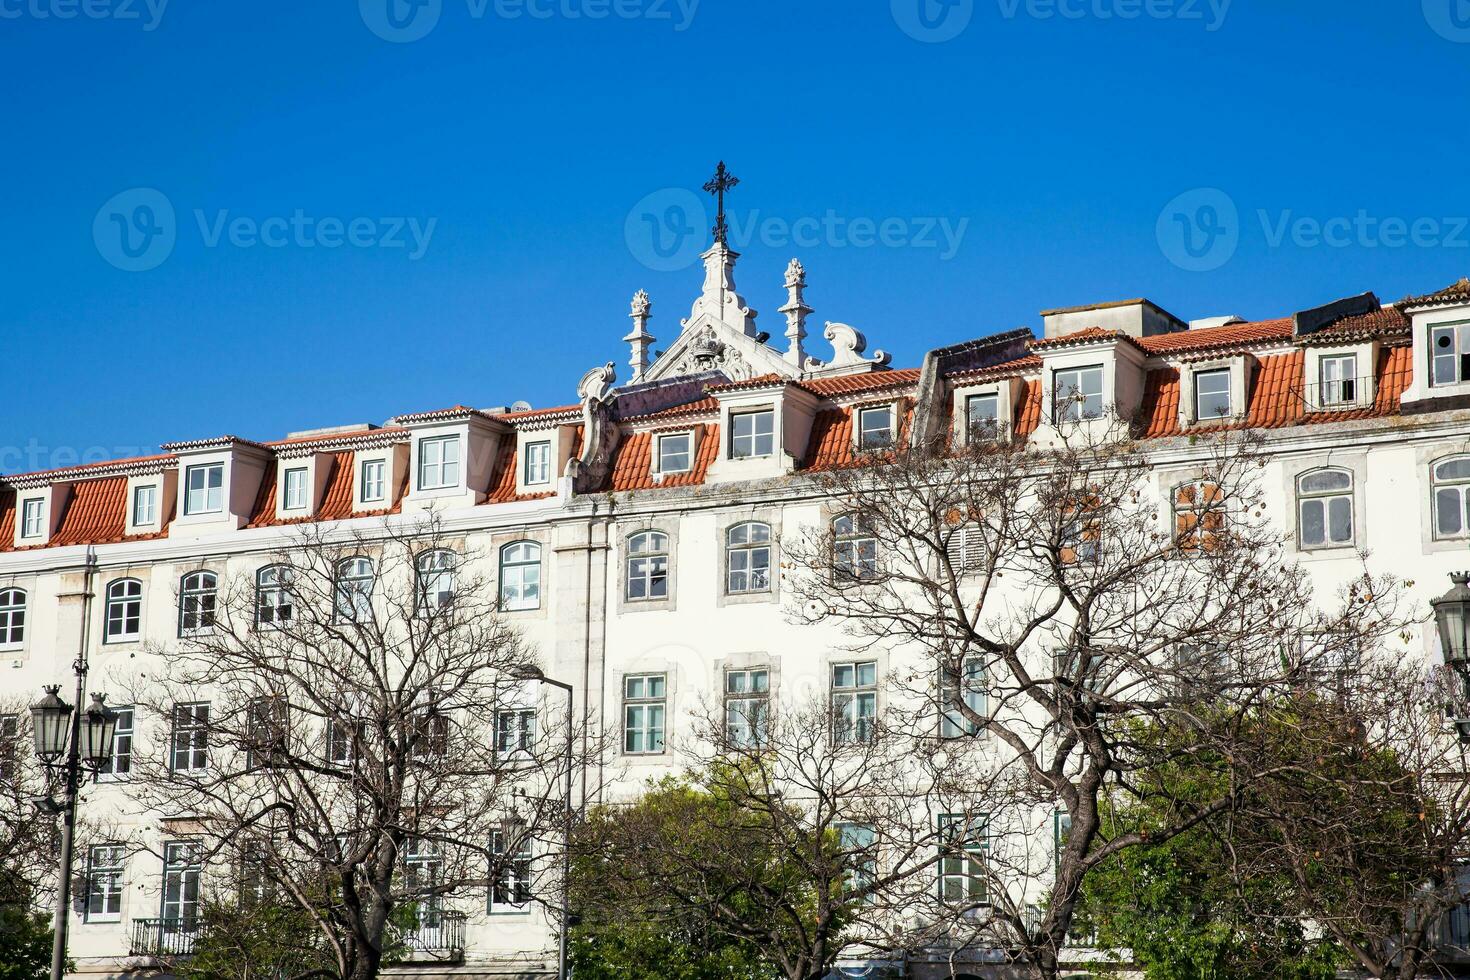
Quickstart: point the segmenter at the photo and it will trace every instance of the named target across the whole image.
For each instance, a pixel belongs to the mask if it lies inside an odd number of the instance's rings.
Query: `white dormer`
[[[896,398],[890,398],[882,400],[860,402],[852,406],[852,448],[855,453],[887,450],[897,446],[900,436],[900,429],[904,414],[905,400]]]
[[[511,432],[509,426],[475,409],[457,408],[396,418],[393,423],[409,430],[409,487],[404,503],[404,510],[471,506],[483,502],[487,495],[502,439]]]
[[[1368,408],[1377,403],[1377,377],[1376,370],[1381,344],[1377,338],[1367,338],[1355,343],[1309,346],[1305,350],[1303,387],[1307,412],[1340,411]]]
[[[557,490],[561,478],[572,455],[576,436],[576,426],[561,424],[540,425],[530,424],[518,428],[515,434],[516,448],[513,464],[516,468],[516,491],[518,495],[529,495],[551,493]]]
[[[1245,418],[1250,383],[1256,359],[1249,354],[1239,353],[1220,357],[1210,357],[1184,362],[1180,367],[1179,417],[1181,426],[1187,427],[1237,422]]]
[[[1033,350],[1041,356],[1042,414],[1036,438],[1042,442],[1060,440],[1064,435],[1079,434],[1086,439],[1124,435],[1138,411],[1143,397],[1145,354],[1128,336],[1105,331],[1087,331],[1034,345]]]
[[[368,512],[385,510],[391,507],[399,488],[403,486],[408,470],[412,444],[406,442],[357,449],[353,457],[353,512]]]
[[[1028,388],[1023,378],[1015,376],[997,379],[956,382],[953,388],[951,411],[953,444],[957,446],[974,444],[975,440],[1008,439],[1014,431],[1015,423]]]
[[[40,547],[48,543],[58,528],[71,492],[71,484],[63,482],[17,489],[15,505],[15,523],[14,546],[20,548]]]
[[[269,449],[256,443],[227,436],[221,438],[165,445],[164,449],[177,457],[178,488],[176,513],[170,529],[170,537],[198,536],[238,529],[251,519],[256,497],[268,467],[276,463]]]
[[[333,470],[334,455],[328,452],[301,450],[288,452],[282,449],[276,463],[276,504],[275,517],[279,520],[299,520],[316,516]]]
[[[1399,306],[1411,321],[1414,352],[1412,381],[1400,400],[1406,405],[1416,402],[1454,398],[1470,402],[1470,279],[1465,279],[1436,293],[1403,301]]]
[[[650,435],[650,470],[655,482],[692,472],[700,450],[701,439],[705,438],[702,425],[656,431]]]
[[[710,481],[751,480],[778,476],[792,472],[805,453],[819,401],[816,395],[782,380],[760,383],[741,383],[710,387],[709,392],[719,401],[721,444],[709,471]]]
[[[155,473],[128,477],[125,505],[127,509],[125,532],[129,536],[159,532],[175,512],[177,489],[177,471],[172,468]]]

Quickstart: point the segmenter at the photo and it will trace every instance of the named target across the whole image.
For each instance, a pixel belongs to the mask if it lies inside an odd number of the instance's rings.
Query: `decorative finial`
[[[804,268],[799,259],[792,258],[786,270],[784,284],[787,289],[806,286],[806,276]]]
[[[630,316],[634,317],[645,316],[649,314],[651,307],[649,296],[645,290],[640,289],[634,295],[631,302],[631,311]]]
[[[806,277],[804,268],[798,259],[793,258],[786,269],[784,285],[788,293],[788,302],[778,310],[786,316],[787,326],[785,333],[789,347],[784,359],[799,371],[805,370],[807,358],[804,346],[804,340],[807,334],[805,326],[806,317],[814,311],[804,303],[804,290],[806,286]]]
[[[704,185],[703,190],[717,197],[717,219],[713,229],[714,241],[722,245],[728,244],[728,228],[725,209],[725,194],[740,183],[739,179],[730,174],[724,162],[720,160],[713,178]]]
[[[633,383],[641,380],[651,363],[649,351],[656,338],[647,331],[647,322],[651,313],[651,302],[645,290],[640,289],[632,298],[630,317],[634,322],[634,329],[623,340],[630,343],[632,351],[630,361]]]

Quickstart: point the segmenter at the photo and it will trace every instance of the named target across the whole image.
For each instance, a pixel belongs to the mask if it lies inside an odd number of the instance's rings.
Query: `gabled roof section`
[[[920,376],[920,369],[878,370],[862,373],[813,378],[797,382],[798,386],[820,397],[827,398],[916,384]]]
[[[1454,305],[1470,302],[1470,278],[1463,278],[1439,291],[1419,296],[1407,297],[1394,305],[1404,310]]]
[[[1287,317],[1270,320],[1223,325],[1141,338],[1134,342],[1148,353],[1155,355],[1173,355],[1209,351],[1240,346],[1288,342],[1293,336],[1293,318]]]
[[[652,472],[652,451],[655,434],[646,432],[631,434],[617,449],[611,474],[605,489],[616,492],[699,485],[704,483],[709,466],[716,456],[720,446],[720,426],[716,424],[702,424],[697,427],[698,446],[690,470],[684,473],[666,475],[658,481]]]

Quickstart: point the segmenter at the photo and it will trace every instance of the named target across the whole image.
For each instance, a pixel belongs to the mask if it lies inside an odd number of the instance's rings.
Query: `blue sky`
[[[0,436],[0,471],[15,472],[227,432],[257,438],[454,404],[568,403],[584,370],[613,359],[626,379],[628,297],[648,289],[660,348],[673,340],[701,279],[670,230],[696,226],[686,203],[722,157],[743,182],[732,198],[741,290],[779,340],[782,269],[794,254],[807,265],[814,319],[850,322],[908,366],[930,347],[1037,322],[1040,308],[1145,295],[1185,318],[1230,313],[1265,318],[1371,288],[1389,300],[1470,274],[1470,195],[1463,102],[1470,87],[1470,3],[1171,0],[452,0],[292,0],[0,0],[1,160],[0,317],[8,391]]]

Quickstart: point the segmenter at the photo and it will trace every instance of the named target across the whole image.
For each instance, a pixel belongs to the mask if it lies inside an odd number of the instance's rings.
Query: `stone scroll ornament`
[[[833,346],[834,356],[827,366],[832,368],[865,366],[866,365],[887,366],[891,361],[891,355],[881,350],[875,351],[873,356],[865,357],[867,342],[865,336],[855,328],[847,324],[827,322],[824,331],[824,336]]]
[[[584,443],[581,456],[568,461],[566,475],[573,478],[576,492],[586,492],[600,486],[609,474],[613,455],[621,435],[613,419],[614,394],[613,389],[616,379],[616,371],[613,361],[585,373],[578,386],[578,395],[581,400],[584,430]]]

